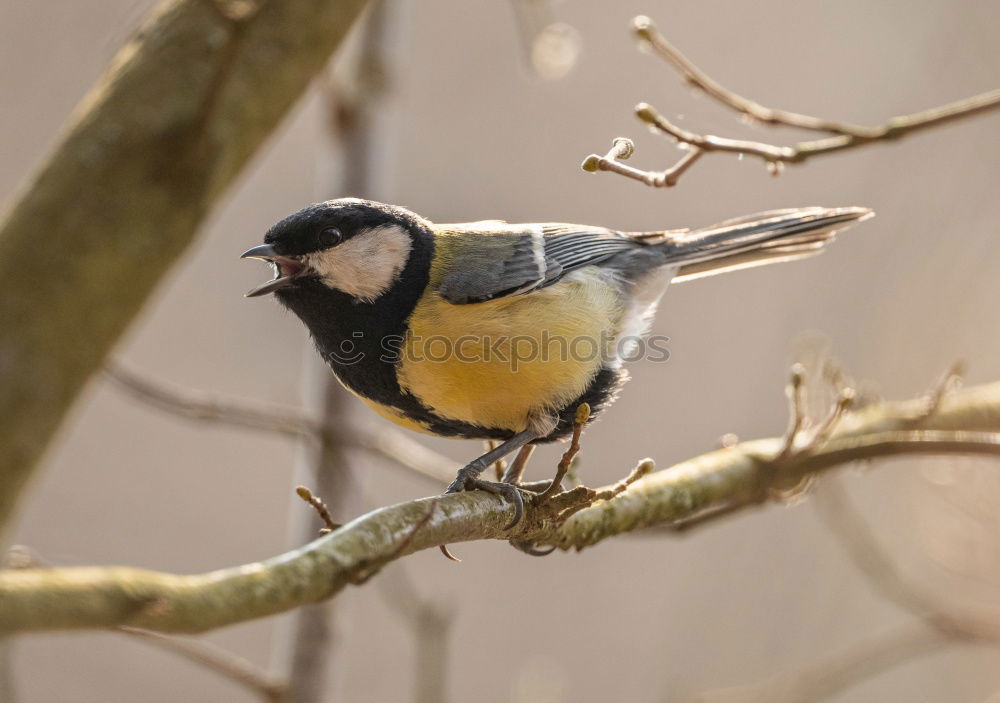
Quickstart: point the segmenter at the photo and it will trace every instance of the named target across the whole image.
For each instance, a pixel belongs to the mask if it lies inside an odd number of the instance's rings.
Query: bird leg
[[[525,468],[536,446],[531,444],[527,444],[521,447],[514,460],[500,478],[501,482],[516,485],[520,485]]]
[[[553,481],[549,479],[527,482],[522,482],[521,480],[526,465],[535,448],[535,445],[525,445],[521,450],[509,468],[504,475],[502,479],[503,483],[511,483],[517,486],[523,491],[538,494],[542,494],[548,491],[552,487]],[[560,487],[562,489],[561,480]]]
[[[494,463],[496,475],[496,480],[500,482],[507,468],[507,462],[502,459]],[[486,451],[488,452],[493,450],[498,446],[499,442],[497,441],[488,439],[484,441]]]
[[[493,482],[478,478],[489,466],[514,451],[520,449],[539,436],[533,430],[525,430],[508,439],[492,450],[477,458],[459,470],[454,481],[448,487],[444,494],[480,489],[507,498],[513,505],[515,510],[513,518],[504,529],[511,529],[519,523],[524,514],[524,502],[520,491],[513,483]]]

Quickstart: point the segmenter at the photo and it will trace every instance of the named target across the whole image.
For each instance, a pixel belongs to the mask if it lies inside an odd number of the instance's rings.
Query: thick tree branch
[[[167,651],[205,668],[251,691],[269,703],[287,703],[286,698],[287,687],[285,683],[264,673],[247,660],[233,653],[205,641],[169,635],[127,626],[118,626],[115,631],[146,642],[152,646]],[[24,545],[14,545],[7,553],[2,568],[15,569],[38,569],[53,568],[51,563],[38,555],[34,550]],[[14,699],[9,697],[0,699],[5,701]]]
[[[1000,107],[1000,88],[912,114],[893,117],[878,126],[855,125],[764,106],[723,86],[695,65],[663,36],[648,17],[640,16],[633,19],[633,29],[637,37],[674,68],[686,83],[703,92],[721,104],[740,113],[746,120],[772,126],[787,126],[833,135],[816,140],[799,142],[789,146],[696,133],[674,124],[648,103],[639,103],[635,108],[636,116],[650,127],[668,136],[687,150],[675,165],[663,171],[646,171],[622,164],[634,151],[631,142],[623,138],[614,139],[615,145],[604,157],[593,153],[584,160],[582,168],[588,172],[610,171],[655,187],[669,187],[675,185],[682,174],[703,154],[709,152],[725,152],[751,156],[765,161],[772,174],[777,175],[785,164],[801,163],[813,157],[883,141],[896,140],[909,134]]]
[[[878,540],[864,514],[853,505],[847,494],[836,481],[827,480],[813,493],[814,503],[832,533],[879,594],[915,615],[921,621],[858,643],[848,650],[826,658],[795,671],[786,672],[756,684],[708,691],[697,697],[699,701],[745,701],[766,700],[775,703],[804,703],[825,698],[889,668],[951,642],[998,644],[1000,640],[1000,620],[997,613],[981,609],[970,609],[958,600],[935,597],[918,582],[906,578],[896,565],[889,551]],[[807,446],[819,446],[836,427],[856,395],[839,368],[829,365],[823,370],[840,397],[833,409],[813,433]],[[796,450],[797,440],[806,425],[804,369],[796,364],[788,388],[791,422],[779,460]],[[917,418],[931,418],[960,381],[963,365],[956,362],[925,397]]]
[[[496,496],[474,492],[427,498],[376,510],[307,545],[266,561],[198,575],[184,576],[123,567],[7,571],[0,573],[0,631],[133,626],[160,631],[198,632],[283,611],[335,595],[347,585],[363,583],[388,562],[411,553],[444,544],[481,539],[516,540],[566,549],[587,547],[614,535],[655,525],[679,527],[765,502],[773,480],[786,480],[855,460],[913,453],[961,453],[995,455],[1000,447],[1000,382],[959,391],[944,396],[933,413],[927,414],[927,398],[880,404],[844,416],[824,446],[812,447],[784,458],[776,469],[773,460],[785,445],[782,438],[756,440],[717,450],[642,478],[610,500],[596,502],[560,523],[556,518],[564,507],[558,496],[538,508],[530,505],[523,520],[514,530],[503,531],[513,509]],[[577,487],[563,495],[591,490]]]
[[[0,219],[0,376],[5,379],[0,392],[0,527],[8,520],[33,467],[77,394],[138,311],[169,266],[181,255],[207,213],[337,47],[365,5],[365,0],[165,0],[115,59],[105,75],[80,104],[61,142]]]

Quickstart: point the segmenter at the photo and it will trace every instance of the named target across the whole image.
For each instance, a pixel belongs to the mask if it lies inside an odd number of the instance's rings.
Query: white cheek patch
[[[411,236],[399,225],[387,225],[360,232],[343,243],[330,249],[308,255],[307,260],[309,266],[327,286],[368,302],[375,300],[388,290],[406,265],[412,246]]]

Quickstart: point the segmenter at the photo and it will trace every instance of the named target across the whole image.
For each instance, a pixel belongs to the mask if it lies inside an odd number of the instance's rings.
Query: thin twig
[[[801,364],[794,364],[791,369],[789,382],[786,387],[786,394],[788,399],[789,413],[789,425],[784,436],[783,445],[775,461],[782,460],[791,454],[795,446],[796,441],[807,421],[806,404],[805,369]]]
[[[587,172],[610,171],[642,182],[651,187],[673,187],[679,179],[700,157],[704,151],[696,146],[687,148],[684,155],[671,167],[662,171],[645,171],[626,165],[621,161],[629,158],[634,152],[634,143],[627,138],[619,137],[614,139],[612,149],[603,156],[592,154],[585,159],[580,167]]]
[[[591,410],[589,404],[583,403],[578,407],[574,419],[572,435],[570,446],[563,454],[557,467],[557,471],[548,488],[536,498],[536,504],[542,505],[562,490],[562,481],[568,471],[573,460],[580,450],[580,441],[584,427],[589,419]]]
[[[886,669],[955,641],[1000,643],[1000,614],[958,612],[955,606],[936,598],[920,586],[904,577],[888,550],[880,544],[864,514],[855,507],[839,483],[828,480],[814,498],[822,519],[855,564],[868,578],[870,583],[882,596],[917,616],[920,621],[854,645],[847,651],[794,671],[780,674],[760,683],[706,692],[698,696],[699,701],[743,701],[766,700],[775,703],[806,703],[830,696]],[[854,399],[854,392],[840,373],[829,377],[838,388],[839,398],[826,418],[812,435],[805,451],[823,446]],[[926,397],[928,407],[920,411],[919,419],[926,420],[941,406],[942,397],[957,383],[962,368],[957,364],[952,366]]]
[[[699,703],[814,703],[834,695],[866,679],[920,656],[931,653],[949,644],[950,640],[937,631],[920,622],[912,622],[854,643],[847,649],[795,670],[778,674],[768,679],[754,683],[705,691],[693,698]]]
[[[883,597],[917,616],[918,622],[858,644],[845,653],[821,661],[794,672],[779,675],[760,683],[705,693],[698,698],[703,701],[730,700],[742,701],[764,700],[788,703],[820,700],[881,671],[954,641],[1000,643],[1000,617],[995,613],[961,613],[952,605],[933,596],[920,586],[904,577],[887,549],[880,544],[865,516],[855,507],[842,487],[836,481],[827,481],[814,498],[822,519],[856,566],[867,576],[870,583]]]
[[[725,152],[756,157],[766,162],[771,173],[777,176],[782,165],[801,163],[813,157],[883,141],[896,140],[906,135],[1000,107],[1000,88],[912,114],[893,117],[878,126],[856,125],[764,106],[724,87],[690,61],[660,33],[648,17],[640,16],[633,19],[633,29],[637,37],[674,68],[686,83],[703,92],[721,104],[738,112],[746,119],[770,126],[787,126],[833,135],[815,140],[799,142],[787,147],[758,141],[737,139],[693,132],[674,124],[648,103],[642,102],[635,107],[635,114],[643,122],[688,148],[688,152],[672,167],[664,171],[642,170],[620,163],[634,152],[630,141],[628,148],[618,148],[618,143],[629,141],[618,137],[613,149],[604,156],[593,154],[584,159],[583,169],[591,172],[611,171],[654,187],[674,186],[680,177],[704,152]]]
[[[817,493],[816,504],[825,523],[850,558],[882,596],[924,620],[929,626],[937,629],[950,638],[966,641],[1000,641],[1000,613],[967,613],[935,596],[903,576],[892,557],[875,535],[867,519],[854,505],[844,489],[834,481],[830,481]]]
[[[281,703],[286,699],[287,685],[284,681],[277,681],[259,671],[257,667],[241,657],[206,643],[127,626],[121,626],[115,629],[122,633],[168,651],[211,670],[259,695],[262,699],[271,703]]]
[[[320,534],[324,534],[334,531],[343,525],[339,523],[334,522],[325,503],[308,488],[300,485],[296,487],[296,494],[313,508],[326,526],[320,530]]]
[[[839,391],[837,399],[826,416],[816,427],[809,438],[809,447],[815,447],[822,446],[829,438],[844,415],[854,404],[857,395],[853,388],[845,387]]]
[[[104,369],[105,376],[113,382],[114,387],[124,391],[133,398],[160,410],[201,423],[214,423],[268,432],[295,438],[314,439],[325,431],[321,424],[299,409],[287,407],[256,405],[248,401],[225,398],[215,394],[196,390],[180,388],[132,371],[115,362],[108,362]]]
[[[326,436],[341,445],[372,452],[391,460],[393,464],[413,471],[436,482],[447,483],[454,477],[453,462],[391,427],[371,428],[326,426],[300,409],[267,405],[174,386],[126,369],[119,364],[111,363],[105,367],[106,376],[119,388],[135,399],[157,409],[194,421],[262,431],[319,442]]]
[[[639,462],[626,477],[611,487],[597,492],[594,499],[609,501],[623,493],[627,488],[640,479],[649,474],[655,469],[655,463],[651,458],[646,458]]]
[[[853,136],[875,136],[872,128],[840,123],[797,113],[765,107],[724,87],[698,68],[670,43],[657,29],[648,16],[637,16],[632,21],[632,28],[638,39],[647,43],[658,55],[669,63],[679,72],[686,83],[702,91],[719,102],[759,122],[766,124],[780,124],[835,134],[849,134]]]
[[[766,487],[768,495],[785,504],[797,503],[808,492],[813,480],[813,475],[795,476],[789,482],[782,472],[782,465],[793,456],[806,454],[822,446],[830,437],[847,410],[852,406],[856,395],[854,389],[846,386],[839,389],[837,400],[820,423],[810,432],[805,432],[813,424],[808,416],[807,401],[806,372],[803,364],[797,363],[792,366],[786,391],[789,407],[789,422],[781,449],[769,464],[773,474]]]
[[[965,370],[965,363],[961,361],[956,361],[949,367],[927,395],[927,407],[922,414],[922,417],[928,417],[937,411],[948,394],[960,386]]]
[[[351,433],[356,435],[354,439],[357,443],[357,447],[390,460],[390,464],[414,473],[437,484],[447,485],[455,478],[456,462],[433,450],[406,434],[390,426],[380,426],[376,428],[351,428]]]

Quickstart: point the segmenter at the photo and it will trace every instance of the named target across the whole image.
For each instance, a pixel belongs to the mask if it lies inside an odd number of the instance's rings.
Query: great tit
[[[511,527],[521,519],[524,503],[514,475],[497,484],[478,477],[490,465],[517,450],[527,455],[533,445],[561,439],[571,434],[577,408],[588,403],[591,420],[612,402],[628,377],[622,363],[633,343],[645,334],[668,283],[813,255],[834,239],[835,233],[873,214],[864,207],[787,209],[760,213],[705,228],[631,233],[596,226],[550,223],[512,224],[495,220],[456,224],[435,224],[402,207],[347,197],[311,205],[274,224],[260,244],[241,256],[271,262],[276,277],[245,294],[252,297],[271,293],[306,324],[319,351],[343,385],[377,413],[409,429],[444,437],[491,440],[499,444],[460,469],[447,492],[481,489],[507,497],[515,506]]]

